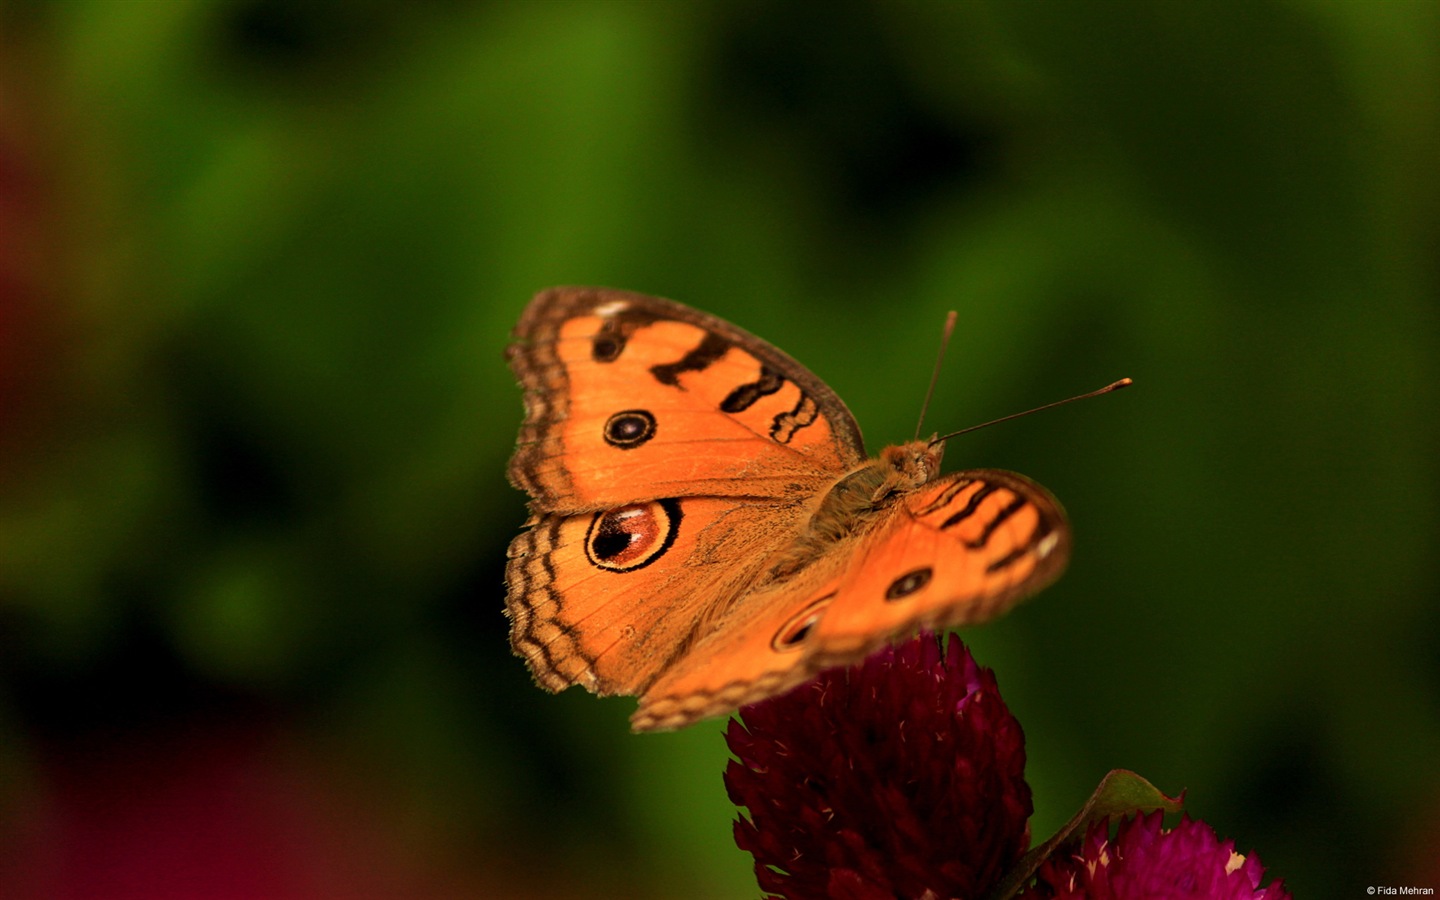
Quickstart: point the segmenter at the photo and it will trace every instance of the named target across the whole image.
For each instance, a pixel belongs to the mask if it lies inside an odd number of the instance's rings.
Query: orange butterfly
[[[594,693],[640,695],[635,730],[673,729],[785,691],[829,667],[853,663],[889,641],[921,629],[986,622],[1058,577],[1068,558],[1069,533],[1061,507],[1044,489],[1019,474],[987,469],[938,474],[944,441],[913,441],[867,458],[858,426],[840,398],[815,375],[773,346],[716,317],[664,299],[609,289],[564,287],[539,292],[522,315],[506,355],[524,389],[525,416],[508,477],[531,496],[531,516],[509,549],[507,608],[513,646],[542,686],[554,692],[578,683]]]

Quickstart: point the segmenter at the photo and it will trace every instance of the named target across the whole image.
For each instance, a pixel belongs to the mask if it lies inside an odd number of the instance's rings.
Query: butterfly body
[[[868,459],[855,421],[833,390],[781,351],[719,319],[661,298],[597,288],[557,288],[539,293],[522,317],[507,355],[525,391],[526,416],[509,470],[511,481],[531,495],[531,517],[510,548],[507,603],[513,644],[541,685],[555,691],[577,683],[598,694],[639,694],[642,702],[632,721],[637,730],[675,728],[787,689],[830,666],[847,663],[916,628],[956,626],[989,619],[1058,575],[1068,554],[1068,531],[1057,503],[1025,477],[992,469],[939,474],[943,443],[920,441],[890,447]]]
[[[869,460],[837,479],[823,495],[806,523],[788,544],[781,549],[779,561],[768,569],[772,574],[790,576],[821,555],[833,551],[844,541],[856,538],[876,522],[882,511],[897,498],[920,487],[937,474],[941,449],[922,442],[907,445],[887,447],[877,459]]]

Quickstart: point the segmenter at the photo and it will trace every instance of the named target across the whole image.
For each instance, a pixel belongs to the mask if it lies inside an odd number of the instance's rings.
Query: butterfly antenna
[[[930,442],[931,446],[957,436],[991,426],[996,424],[1050,409],[1077,401],[1097,397],[1132,385],[1133,381],[1129,378],[1123,378],[1106,386],[1093,391],[1050,403],[1028,410],[1008,415],[980,424],[968,427],[934,439]]]
[[[953,310],[948,312],[942,333],[942,339],[932,375],[923,403],[914,438],[918,442],[928,408],[937,384],[944,356],[954,330],[958,314]]]

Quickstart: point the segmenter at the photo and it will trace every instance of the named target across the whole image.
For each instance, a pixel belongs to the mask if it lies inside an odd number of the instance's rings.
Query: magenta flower
[[[923,635],[896,648],[883,650],[855,667],[831,670],[787,694],[744,708],[730,724],[725,738],[735,757],[724,778],[732,802],[749,810],[735,824],[736,844],[753,854],[759,886],[773,897],[789,899],[890,900],[894,898],[976,898],[984,895],[1019,858],[1027,845],[1032,793],[1024,780],[1024,732],[1001,700],[992,671],[979,667],[959,639],[952,638],[946,651],[937,636]]]
[[[1125,819],[1111,840],[1108,819],[1093,824],[1076,853],[1053,855],[1037,870],[1037,882],[1019,900],[1290,900],[1291,895],[1278,880],[1263,889],[1259,886],[1265,874],[1257,856],[1236,853],[1233,840],[1220,841],[1210,825],[1184,817],[1174,829],[1164,830],[1161,812]]]

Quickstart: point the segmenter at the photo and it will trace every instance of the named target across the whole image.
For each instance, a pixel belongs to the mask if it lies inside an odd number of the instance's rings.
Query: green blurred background
[[[748,857],[732,847],[719,722],[660,737],[628,734],[632,701],[539,691],[507,646],[502,562],[525,508],[502,474],[522,410],[501,349],[530,294],[554,283],[602,284],[670,296],[729,319],[790,351],[845,397],[876,449],[910,435],[945,309],[962,316],[929,423],[950,430],[1132,375],[1133,390],[952,441],[948,465],[1016,468],[1053,489],[1073,517],[1075,560],[1063,581],[1001,622],[966,636],[1027,730],[1037,836],[1049,835],[1112,766],[1137,769],[1310,898],[1355,898],[1369,885],[1440,886],[1440,612],[1437,364],[1440,360],[1440,5],[1430,2],[671,3],[89,2],[0,5],[0,897],[754,897]]]

